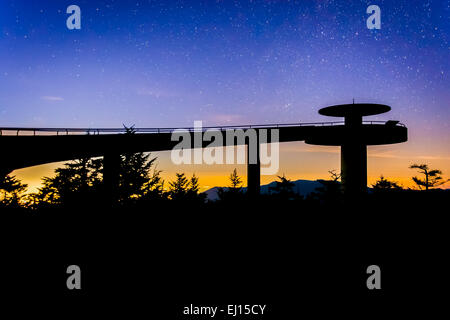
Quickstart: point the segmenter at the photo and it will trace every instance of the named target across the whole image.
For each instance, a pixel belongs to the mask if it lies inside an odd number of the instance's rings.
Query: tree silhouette
[[[424,164],[414,164],[409,167],[411,169],[418,169],[420,173],[424,175],[424,179],[421,179],[415,176],[411,178],[422,191],[424,187],[426,191],[430,188],[436,187],[445,183],[450,180],[443,180],[441,171],[436,169],[429,169],[428,165]]]
[[[134,202],[145,196],[148,198],[157,198],[163,195],[163,184],[164,182],[160,176],[161,171],[157,170],[156,168],[151,172],[157,158],[150,158],[152,154],[140,152],[141,153],[125,153],[120,156],[119,182],[118,191],[118,200],[122,205]],[[136,131],[133,126],[127,128],[124,124],[125,131],[126,129],[125,135],[134,135]]]
[[[29,195],[30,205],[35,206],[62,205],[78,205],[84,202],[94,201],[97,196],[101,186],[102,180],[102,159],[81,158],[64,164],[62,168],[55,169],[55,177],[43,177],[43,187],[39,188],[38,193]]]
[[[275,197],[281,200],[289,200],[295,199],[296,195],[294,191],[295,184],[290,180],[286,178],[284,174],[282,175],[284,176],[277,176],[280,181],[276,181],[274,187],[270,187],[269,190]]]
[[[375,192],[380,191],[398,190],[402,190],[402,187],[400,186],[395,182],[390,181],[386,179],[385,179],[383,175],[381,175],[379,180],[377,180],[375,184],[372,185],[372,187]]]
[[[313,192],[310,197],[317,199],[321,202],[331,204],[335,204],[342,200],[341,198],[342,194],[342,189],[341,182],[338,180],[341,178],[341,174],[337,174],[335,170],[330,170],[329,173],[331,179],[327,180],[318,180],[322,186],[315,189],[318,192]]]
[[[241,188],[242,183],[242,179],[238,176],[236,167],[230,175],[230,182],[231,184],[229,188],[233,190],[238,190],[240,191],[242,187]]]
[[[195,174],[194,173],[189,182],[189,184],[187,192],[188,199],[192,201],[204,202],[206,198],[206,194],[202,193],[199,192],[200,188],[199,182],[199,178],[195,176]]]
[[[188,189],[189,182],[184,173],[176,173],[176,179],[173,181],[169,182],[170,188],[168,192],[169,196],[172,200],[184,200],[186,197]]]
[[[155,165],[155,167],[152,173],[149,178],[148,180],[143,187],[143,196],[142,198],[146,200],[162,200],[167,198],[165,193],[164,190],[164,181],[160,175],[162,171],[158,170]]]
[[[329,172],[331,177],[331,181],[335,181],[335,182],[340,180],[341,178],[341,174],[336,173],[336,170],[332,169],[334,170],[331,170],[327,171]]]
[[[187,191],[194,193],[194,194],[198,194],[199,190],[199,178],[195,176],[195,174],[194,173],[190,180],[189,190]]]
[[[8,176],[3,177],[0,181],[0,205],[6,207],[17,207],[21,206],[22,194],[27,190],[27,185],[22,183],[14,176]]]
[[[55,169],[55,177],[43,177],[43,187],[39,189],[38,193],[29,195],[28,198],[31,206],[66,205],[78,205],[84,203],[97,203],[99,196],[104,188],[103,181],[103,175],[104,171],[103,158],[91,159],[93,158],[82,158],[64,164],[64,167]],[[148,199],[152,199],[161,198],[163,194],[163,181],[158,170],[151,170],[154,165],[157,158],[150,159],[150,154],[140,153],[125,153],[120,156],[119,176],[117,190],[117,201],[122,205],[127,205],[138,200],[144,196]],[[125,128],[128,135],[135,134],[134,127],[129,128]]]
[[[51,178],[49,177],[42,178],[43,182],[43,187],[39,188],[37,193],[30,194],[28,198],[29,198],[29,207],[34,208],[43,207],[55,205],[61,205],[63,201],[61,199],[61,193],[66,193],[59,190],[61,185],[57,182],[60,180],[56,177]]]
[[[121,203],[125,203],[130,201],[134,201],[142,197],[145,193],[149,191],[148,187],[152,184],[151,179],[159,179],[159,173],[155,172],[152,177],[150,174],[151,170],[157,158],[150,159],[150,154],[140,153],[127,153],[121,156],[121,161],[119,173],[118,200]]]
[[[43,186],[39,189],[37,194],[33,194],[29,196],[30,202],[34,205],[44,206],[53,205],[66,205],[93,202],[97,202],[100,193],[103,187],[103,159],[97,159],[83,158],[64,164],[64,167],[55,169],[55,177],[43,177]],[[119,174],[118,200],[122,205],[126,205],[145,196],[148,198],[158,198],[163,196],[163,181],[158,170],[151,170],[154,165],[157,158],[150,159],[150,154],[138,153],[133,153],[121,155]]]
[[[184,173],[176,173],[176,178],[173,182],[169,182],[170,188],[168,192],[170,199],[177,201],[187,201],[185,200],[193,201],[197,201],[204,202],[206,195],[199,193],[199,186],[198,177],[195,176],[195,174],[188,180]]]
[[[224,201],[232,201],[241,200],[242,196],[243,196],[242,189],[242,180],[241,178],[237,173],[236,167],[229,176],[230,184],[228,187],[224,188],[218,188],[217,193],[219,200]]]

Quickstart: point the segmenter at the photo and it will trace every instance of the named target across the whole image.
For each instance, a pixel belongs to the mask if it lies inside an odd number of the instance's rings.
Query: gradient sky
[[[408,186],[414,171],[407,168],[414,162],[425,162],[443,171],[450,178],[450,83],[449,79],[450,65],[450,1],[200,1],[60,1],[0,1],[0,126],[63,127],[119,127],[123,125],[141,127],[193,126],[193,120],[203,120],[204,125],[282,123],[325,121],[334,120],[318,115],[318,108],[338,103],[369,102],[389,104],[393,109],[390,113],[368,118],[375,120],[399,119],[409,127],[409,142],[397,145],[369,147],[368,170],[369,183],[383,174]],[[339,169],[339,148],[309,146],[300,142],[281,145],[281,173],[292,179],[328,178],[328,170]],[[169,152],[159,153],[159,167],[169,179],[176,171],[197,172],[203,187],[226,184],[227,176],[235,166],[175,166],[170,163]],[[14,173],[34,188],[43,175],[50,175],[55,164],[19,170]],[[76,3],[81,9],[81,30],[68,30],[66,26],[66,7]],[[381,30],[368,30],[366,26],[366,9],[371,3],[381,7]],[[245,176],[245,167],[237,166],[240,173]],[[268,182],[275,177],[264,176],[262,182]]]

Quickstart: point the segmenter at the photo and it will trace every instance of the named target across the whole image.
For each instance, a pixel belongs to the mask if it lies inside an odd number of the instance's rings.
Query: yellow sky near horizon
[[[368,186],[374,183],[381,175],[390,180],[395,181],[406,187],[415,187],[411,177],[419,174],[414,170],[408,168],[412,163],[426,163],[432,168],[442,170],[446,179],[450,178],[450,156],[443,155],[437,156],[426,156],[422,154],[415,154],[411,152],[411,147],[408,142],[403,144],[368,147]],[[278,175],[284,175],[292,180],[304,179],[309,180],[326,179],[330,177],[329,170],[340,171],[340,147],[309,146],[303,142],[280,143],[279,168],[277,175],[265,175],[261,175],[261,185],[266,184],[277,179]],[[169,151],[151,153],[151,157],[158,157],[157,166],[166,182],[174,179],[177,172],[183,172],[189,176],[194,173],[198,176],[202,191],[217,186],[225,186],[229,184],[229,176],[235,167],[246,185],[246,165],[233,165],[229,164],[217,165],[176,165],[171,162]],[[64,162],[59,162],[16,170],[12,174],[28,185],[28,193],[35,192],[42,185],[43,176],[53,176],[55,168],[62,166]],[[450,188],[450,183],[448,182],[440,188]]]

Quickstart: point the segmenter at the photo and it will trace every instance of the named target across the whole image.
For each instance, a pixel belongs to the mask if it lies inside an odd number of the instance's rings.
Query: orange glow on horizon
[[[397,145],[368,147],[368,186],[374,184],[382,175],[389,180],[397,182],[405,188],[412,188],[416,186],[410,177],[421,175],[415,170],[409,169],[410,165],[414,163],[427,163],[431,168],[442,170],[444,179],[448,179],[450,175],[450,158],[445,155],[435,155],[427,157],[421,156],[414,156],[409,150],[407,143]],[[261,185],[267,184],[277,179],[278,175],[284,175],[291,180],[305,179],[304,180],[330,179],[329,169],[339,172],[340,164],[340,152],[339,147],[324,147],[307,145],[301,142],[295,143],[285,143],[280,145],[280,167],[277,175],[267,176],[261,175]],[[244,187],[246,183],[246,165],[174,165],[170,159],[170,151],[151,153],[152,157],[158,157],[157,164],[158,170],[162,170],[162,176],[166,182],[164,187],[168,188],[168,182],[174,180],[176,172],[184,172],[188,177],[195,173],[199,178],[202,192],[216,186],[228,186],[230,174],[235,167],[243,182]],[[56,168],[62,166],[65,161],[17,170],[11,173],[24,183],[28,184],[28,193],[35,192],[41,186],[43,176],[53,176]],[[445,184],[439,188],[450,188],[450,181]]]

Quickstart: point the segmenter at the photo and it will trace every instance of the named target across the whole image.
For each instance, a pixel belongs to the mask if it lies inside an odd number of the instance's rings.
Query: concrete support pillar
[[[346,196],[357,196],[367,192],[367,146],[360,143],[354,143],[348,142],[341,146],[341,176],[344,192]]]
[[[344,118],[345,126],[348,128],[357,128],[361,127],[362,123],[362,116],[360,115],[350,115],[352,116],[347,116]]]
[[[105,203],[109,206],[113,206],[117,203],[118,199],[119,178],[120,170],[121,158],[119,154],[112,152],[108,152],[104,154],[103,169],[104,198]]]
[[[247,146],[247,192],[250,197],[257,197],[260,193],[260,150],[259,141],[256,142],[256,148],[252,148],[248,143]]]

